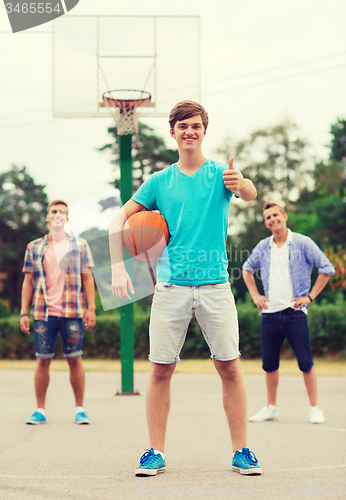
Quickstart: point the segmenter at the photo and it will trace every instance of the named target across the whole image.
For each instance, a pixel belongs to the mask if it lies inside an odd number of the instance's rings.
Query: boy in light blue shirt
[[[201,148],[208,125],[208,114],[201,105],[193,101],[182,101],[172,109],[169,119],[171,136],[176,140],[179,154],[178,162],[151,176],[125,205],[111,225],[110,234],[110,244],[112,263],[112,288],[115,295],[124,300],[131,300],[129,293],[134,294],[132,283],[123,262],[121,230],[127,218],[142,210],[159,210],[167,222],[170,235],[168,245],[159,260],[157,274],[158,278],[152,305],[149,331],[150,341],[149,359],[153,363],[146,394],[147,420],[151,447],[143,454],[136,472],[136,476],[151,476],[165,471],[164,445],[170,402],[170,382],[192,317],[196,316],[222,382],[224,406],[231,434],[233,451],[232,470],[247,475],[257,475],[262,473],[255,456],[246,445],[246,391],[239,360],[239,341],[237,313],[228,278],[226,244],[229,209],[233,194],[248,202],[258,195],[251,181],[243,178],[241,174],[234,166],[232,156],[226,165],[204,158]]]
[[[159,261],[158,270],[158,280],[185,286],[196,286],[213,283],[223,283],[228,281],[226,243],[230,203],[233,193],[225,187],[223,180],[223,172],[229,166],[206,159],[202,166],[192,175],[186,174],[180,171],[178,164],[174,164],[151,176],[138,190],[132,199],[149,210],[159,210],[169,225],[170,239],[166,251]]]

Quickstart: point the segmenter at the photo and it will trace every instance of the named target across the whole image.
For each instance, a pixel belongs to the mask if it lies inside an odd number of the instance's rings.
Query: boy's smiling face
[[[200,148],[202,142],[205,136],[206,131],[203,125],[201,115],[197,115],[175,123],[174,128],[170,130],[171,136],[177,141],[178,149],[187,150],[185,151],[191,150],[193,151]]]
[[[68,220],[68,210],[66,206],[62,204],[57,204],[59,205],[53,205],[49,208],[49,212],[47,213],[46,220],[49,224],[50,228],[52,227],[57,228],[61,227],[63,228],[65,224]]]
[[[279,231],[286,228],[287,214],[277,206],[274,206],[267,209],[263,212],[264,223],[267,228],[272,232]]]

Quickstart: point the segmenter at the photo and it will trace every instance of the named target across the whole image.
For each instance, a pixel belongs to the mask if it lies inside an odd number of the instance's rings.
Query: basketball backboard
[[[180,100],[189,99],[200,101],[201,96],[200,81],[200,16],[72,16],[63,16],[53,22],[53,117],[110,117],[110,110],[102,105],[102,94],[107,91],[118,89],[128,89],[145,90],[152,95],[151,106],[138,110],[138,116],[167,116],[170,109]]]

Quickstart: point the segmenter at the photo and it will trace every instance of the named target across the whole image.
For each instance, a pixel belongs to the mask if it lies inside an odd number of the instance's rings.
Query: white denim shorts
[[[150,361],[160,364],[168,364],[180,361],[179,355],[183,346],[190,321],[194,315],[199,324],[206,342],[210,349],[212,359],[227,361],[240,357],[239,346],[239,334],[237,312],[233,295],[231,291],[229,282],[216,284],[196,286],[184,286],[168,283],[158,282],[155,287],[155,291],[152,305],[149,330],[150,344],[150,351],[149,356]]]

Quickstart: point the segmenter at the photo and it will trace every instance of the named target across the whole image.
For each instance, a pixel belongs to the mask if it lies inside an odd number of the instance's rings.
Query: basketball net
[[[121,90],[119,91],[108,91],[103,94],[103,105],[108,108],[116,123],[117,129],[117,133],[119,136],[130,135],[138,133],[138,121],[137,108],[149,105],[151,100],[151,95],[144,91]],[[136,94],[136,98],[132,97]]]
[[[117,128],[117,132],[120,136],[138,133],[138,117],[136,111],[137,106],[131,106],[131,109],[128,109],[128,107],[113,107],[109,106],[112,115],[116,123]]]

